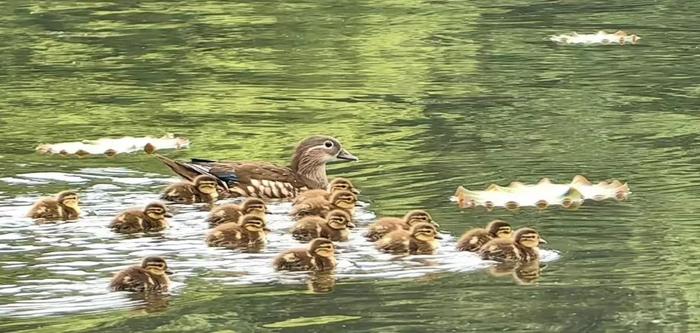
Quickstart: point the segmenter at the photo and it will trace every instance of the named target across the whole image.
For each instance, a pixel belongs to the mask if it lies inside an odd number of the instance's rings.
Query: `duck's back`
[[[276,270],[303,271],[314,269],[315,266],[314,259],[308,251],[307,249],[294,249],[286,251],[278,255],[273,261],[273,265]]]
[[[292,235],[296,240],[305,241],[309,241],[315,238],[321,237],[322,226],[321,225],[325,222],[322,218],[314,216],[309,216],[303,218],[296,222],[292,230]]]
[[[456,246],[459,251],[463,251],[476,252],[484,245],[488,242],[493,239],[493,238],[486,229],[480,228],[475,228],[466,232],[462,235],[458,241]]]
[[[331,203],[327,200],[321,197],[317,197],[315,198],[308,199],[298,204],[294,205],[290,213],[294,218],[302,218],[308,216],[314,216],[325,217],[328,212],[332,209]]]
[[[216,207],[212,209],[207,219],[211,226],[216,226],[228,222],[237,222],[242,214],[241,212],[242,208],[236,204],[225,204]]]
[[[228,222],[219,225],[210,232],[207,237],[207,243],[211,246],[234,248],[247,245],[248,241],[247,233],[244,228],[233,222]]]
[[[27,215],[29,217],[35,219],[59,220],[64,218],[64,214],[62,206],[54,199],[49,198],[41,199],[41,200],[34,204]]]
[[[299,193],[296,197],[293,203],[295,205],[303,202],[310,199],[322,198],[328,200],[330,195],[331,194],[327,191],[323,189],[311,189],[313,190],[309,190]]]
[[[110,228],[117,232],[126,233],[131,233],[140,232],[144,231],[144,222],[145,216],[142,210],[132,209],[134,210],[128,210],[121,213],[116,217],[113,220],[110,225]]]
[[[517,247],[513,241],[509,239],[496,238],[486,243],[479,251],[479,253],[483,259],[489,260],[504,261],[517,261],[521,259],[519,251]]]
[[[406,229],[404,219],[400,218],[390,217],[385,217],[378,220],[370,226],[368,231],[364,235],[368,240],[372,241],[376,241],[380,239],[392,231]]]
[[[380,250],[384,252],[396,254],[408,254],[410,251],[410,232],[404,229],[400,229],[389,232],[376,242],[376,247]]]
[[[110,288],[115,291],[143,291],[150,290],[155,288],[156,282],[145,269],[137,266],[132,266],[116,274],[110,284]]]

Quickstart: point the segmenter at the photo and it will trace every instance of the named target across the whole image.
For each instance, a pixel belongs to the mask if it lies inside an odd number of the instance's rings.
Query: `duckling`
[[[325,189],[328,185],[326,170],[326,163],[333,162],[356,161],[359,159],[343,148],[338,140],[332,137],[316,135],[306,138],[298,144],[292,158],[291,166],[283,167],[267,163],[263,163],[232,161],[216,161],[204,159],[193,159],[189,162],[176,161],[158,154],[154,155],[175,173],[186,179],[193,180],[197,175],[204,174],[215,176],[219,180],[219,185],[228,191],[227,195],[231,197],[252,197],[265,198],[292,199],[300,192],[311,189]]]
[[[394,254],[435,254],[439,246],[438,240],[443,238],[438,233],[437,228],[433,224],[421,222],[413,225],[409,231],[402,229],[395,230],[387,234],[376,242],[376,247],[381,251]]]
[[[354,213],[355,205],[357,201],[356,195],[350,191],[346,190],[340,190],[333,193],[328,200],[321,197],[313,198],[307,200],[294,206],[289,214],[297,219],[307,216],[316,216],[325,217],[328,212],[333,209],[341,209],[346,211],[352,216]]]
[[[351,192],[356,195],[360,193],[349,180],[344,178],[339,177],[333,179],[329,184],[327,190],[321,189],[317,189],[309,190],[299,193],[293,202],[294,205],[299,204],[309,199],[321,197],[327,200],[329,199],[331,194],[339,190],[347,190]]]
[[[409,230],[414,224],[423,222],[432,224],[439,228],[439,226],[425,210],[414,210],[407,213],[403,218],[387,217],[381,218],[371,225],[370,224],[369,229],[364,235],[369,241],[374,242],[380,239],[385,235],[392,231],[401,229],[405,230]]]
[[[168,276],[174,273],[168,269],[166,261],[160,257],[148,257],[142,260],[141,266],[131,266],[115,274],[110,284],[111,291],[134,291],[138,292],[149,291],[163,292],[168,290],[170,282]]]
[[[256,198],[249,198],[240,205],[234,204],[227,204],[218,206],[212,209],[207,219],[211,227],[228,222],[236,222],[240,219],[241,215],[250,214],[256,214],[264,216],[267,210],[266,204],[263,200]]]
[[[215,177],[207,175],[201,175],[194,178],[192,182],[185,181],[176,183],[171,185],[166,188],[160,199],[183,204],[202,203],[211,203],[217,200],[219,195],[217,188],[217,180]]]
[[[79,198],[76,192],[70,191],[64,191],[59,193],[55,198],[45,198],[40,200],[34,204],[27,215],[27,217],[49,221],[62,220],[77,220],[81,212],[79,206]]]
[[[209,246],[218,247],[223,247],[231,249],[242,248],[256,248],[264,246],[267,242],[266,237],[266,233],[271,230],[266,228],[266,222],[265,217],[255,214],[248,214],[241,217],[238,223],[232,222],[223,223],[214,228],[208,235],[206,241]]]
[[[321,237],[329,239],[332,241],[347,241],[350,233],[349,229],[352,229],[356,227],[347,211],[336,209],[328,213],[325,219],[315,216],[311,216],[305,217],[298,221],[293,228],[292,234],[295,239],[303,241],[309,241],[315,238]]]
[[[142,210],[135,209],[124,211],[114,218],[109,227],[115,232],[124,233],[130,233],[154,231],[161,231],[167,228],[169,224],[166,218],[173,217],[167,210],[166,206],[161,203],[155,202],[149,204]]]
[[[291,249],[281,253],[273,260],[273,265],[276,270],[303,271],[313,270],[314,271],[329,271],[334,269],[336,265],[335,252],[335,247],[332,241],[325,238],[316,238],[309,243],[308,248]]]
[[[482,258],[487,260],[506,261],[518,261],[527,262],[539,259],[539,244],[546,243],[544,239],[540,238],[539,234],[536,230],[529,228],[520,228],[515,233],[513,239],[495,238],[483,245],[479,252]]]
[[[457,250],[462,251],[477,252],[481,247],[489,241],[495,238],[499,238],[510,239],[512,235],[512,228],[507,222],[500,220],[493,220],[484,228],[478,228],[470,229],[461,236],[457,243]]]

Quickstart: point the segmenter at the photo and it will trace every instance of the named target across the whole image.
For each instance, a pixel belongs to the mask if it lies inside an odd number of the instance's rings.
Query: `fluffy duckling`
[[[342,190],[346,190],[350,191],[356,195],[360,193],[349,180],[344,178],[339,177],[333,179],[329,184],[327,190],[319,189],[308,190],[298,194],[293,203],[294,205],[299,204],[309,199],[316,198],[320,197],[329,200],[331,194],[337,191]]]
[[[211,211],[207,219],[207,220],[212,227],[221,224],[228,222],[237,222],[242,215],[251,214],[265,215],[267,209],[266,204],[263,200],[256,198],[249,198],[240,205],[234,204],[227,204],[215,207]]]
[[[255,248],[264,246],[267,242],[266,237],[266,233],[270,230],[266,228],[266,222],[265,217],[257,214],[249,214],[241,217],[238,223],[232,222],[223,223],[214,228],[208,235],[206,241],[209,246],[218,247],[223,247],[231,249],[244,248]]]
[[[439,226],[425,210],[414,210],[407,213],[403,218],[387,217],[381,218],[371,225],[370,224],[369,229],[364,235],[368,240],[373,242],[379,240],[385,235],[395,230],[409,230],[415,223],[430,223],[439,228]]]
[[[325,217],[328,212],[334,209],[339,209],[344,210],[352,216],[354,213],[355,205],[357,202],[357,197],[353,192],[346,190],[340,190],[332,193],[329,199],[325,199],[321,197],[312,198],[293,206],[290,215],[297,219],[307,216],[316,216]]]
[[[49,221],[62,220],[74,220],[78,218],[80,214],[79,201],[77,193],[72,191],[62,191],[54,198],[45,198],[40,200],[34,204],[26,216],[35,219],[41,219]]]
[[[273,265],[276,270],[303,271],[313,270],[314,271],[329,271],[334,269],[336,265],[335,252],[335,247],[332,241],[325,238],[316,238],[309,243],[308,248],[291,249],[280,254],[273,260]]]
[[[479,251],[479,253],[483,259],[501,261],[518,261],[527,262],[539,259],[539,244],[546,243],[544,239],[540,238],[539,234],[536,230],[529,228],[520,228],[515,233],[513,239],[496,238],[486,243]]]
[[[183,204],[202,203],[211,203],[217,200],[219,195],[217,188],[217,180],[215,177],[207,175],[201,175],[194,178],[193,182],[185,181],[173,184],[167,187],[161,197],[161,199]]]
[[[381,251],[394,254],[435,254],[439,246],[438,240],[443,238],[439,235],[435,225],[428,223],[418,223],[413,225],[409,231],[402,229],[395,230],[387,234],[376,242],[376,247]]]
[[[115,232],[126,233],[130,233],[154,231],[161,231],[167,228],[169,225],[167,218],[172,217],[164,204],[156,202],[148,204],[143,210],[134,209],[125,211],[119,214],[111,223],[109,227]]]
[[[336,209],[329,212],[325,219],[315,216],[304,217],[296,223],[292,230],[292,234],[295,239],[303,241],[309,241],[315,238],[321,237],[329,239],[332,241],[347,241],[349,237],[350,232],[355,226],[349,214],[345,211]]]
[[[485,244],[492,239],[497,238],[510,239],[512,235],[512,228],[507,222],[500,220],[493,220],[484,228],[478,228],[470,229],[461,236],[457,243],[457,250],[462,251],[477,252]]]
[[[116,273],[110,284],[110,289],[114,291],[134,291],[138,292],[149,291],[167,291],[169,287],[170,281],[168,276],[174,273],[168,269],[166,261],[160,257],[146,257],[140,266],[134,265]]]

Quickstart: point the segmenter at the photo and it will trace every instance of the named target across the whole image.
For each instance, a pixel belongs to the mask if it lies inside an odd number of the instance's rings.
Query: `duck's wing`
[[[142,268],[133,266],[126,269],[116,274],[110,284],[110,288],[115,291],[144,291],[147,287],[147,285],[154,283],[148,273]]]
[[[219,180],[219,185],[235,196],[267,198],[294,198],[298,192],[306,189],[307,187],[290,168],[262,163],[248,163],[224,161],[214,161],[199,159],[193,159],[190,163],[173,160],[160,155],[155,155],[175,173],[187,179],[192,180],[199,175],[208,175],[213,176]]]

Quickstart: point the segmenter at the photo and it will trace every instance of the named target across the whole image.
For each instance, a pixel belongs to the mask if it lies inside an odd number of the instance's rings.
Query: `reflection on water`
[[[0,67],[0,229],[11,240],[1,239],[0,250],[14,249],[1,255],[0,330],[32,332],[215,331],[266,331],[286,324],[285,331],[499,331],[562,332],[653,331],[694,332],[699,330],[697,215],[700,203],[694,190],[700,185],[697,65],[697,2],[659,1],[510,1],[506,2],[361,0],[352,2],[298,1],[284,4],[254,1],[45,2],[32,0],[4,2]],[[331,293],[309,293],[307,276],[271,275],[266,265],[239,268],[234,263],[268,259],[203,247],[202,212],[184,206],[169,232],[145,237],[117,236],[102,229],[107,216],[155,197],[167,171],[150,157],[138,155],[77,159],[37,155],[33,150],[38,144],[124,136],[162,136],[169,132],[192,139],[191,148],[172,156],[286,162],[296,141],[313,133],[335,135],[362,160],[357,164],[332,166],[329,174],[347,176],[358,184],[370,211],[380,216],[401,215],[409,209],[426,208],[452,236],[496,218],[538,229],[562,257],[544,269],[535,285],[519,286],[511,276],[493,277],[485,271],[461,272],[470,256],[391,260],[350,241],[345,245],[335,287]],[[461,211],[446,199],[459,184],[471,189],[519,181],[530,184],[544,177],[563,183],[579,173],[591,179],[621,179],[635,190],[626,202],[594,202],[577,210]],[[179,272],[168,308],[160,312],[132,312],[143,301],[101,289],[113,271],[134,263],[158,244],[157,252],[177,258]],[[64,189],[68,185],[89,193],[86,204],[95,213],[74,224],[37,226],[17,215],[35,199]],[[623,30],[644,37],[634,46],[581,46],[552,44],[548,35]],[[366,256],[350,256],[353,247]],[[535,276],[528,269],[515,276]],[[71,314],[59,314],[60,303]],[[16,318],[20,311],[33,318]],[[280,235],[277,241],[292,245]]]
[[[196,276],[214,285],[278,284],[307,284],[311,292],[326,293],[333,291],[336,280],[416,278],[439,272],[466,272],[489,266],[474,254],[456,252],[453,236],[445,235],[439,254],[431,256],[413,256],[397,257],[379,252],[361,236],[375,216],[365,206],[356,212],[356,220],[359,225],[351,240],[338,243],[338,267],[332,275],[301,272],[275,272],[271,263],[276,254],[288,248],[306,246],[294,240],[289,232],[295,223],[288,216],[291,203],[272,203],[269,208],[268,226],[272,231],[268,236],[269,243],[263,251],[244,252],[208,247],[204,240],[209,226],[205,219],[209,212],[201,205],[174,205],[175,217],[171,219],[171,227],[164,232],[139,235],[114,234],[106,225],[125,207],[139,206],[158,198],[158,190],[173,178],[151,177],[126,169],[87,169],[75,174],[53,173],[20,174],[18,178],[32,180],[61,181],[65,187],[78,186],[85,189],[80,191],[83,209],[92,213],[75,223],[37,224],[23,216],[36,198],[16,197],[10,202],[0,202],[1,239],[0,252],[4,254],[2,268],[8,271],[7,281],[0,286],[0,299],[5,299],[8,304],[0,305],[0,314],[15,316],[43,316],[74,312],[95,312],[109,309],[139,307],[149,311],[165,307],[170,299],[149,295],[144,299],[137,297],[116,297],[108,292],[107,286],[113,273],[139,262],[144,257],[157,255],[166,258],[174,272],[172,293],[177,294],[186,286],[188,277]],[[117,175],[128,175],[130,185],[121,185]],[[557,253],[549,251],[544,254],[544,260],[556,259]],[[98,174],[111,176],[93,177]]]

